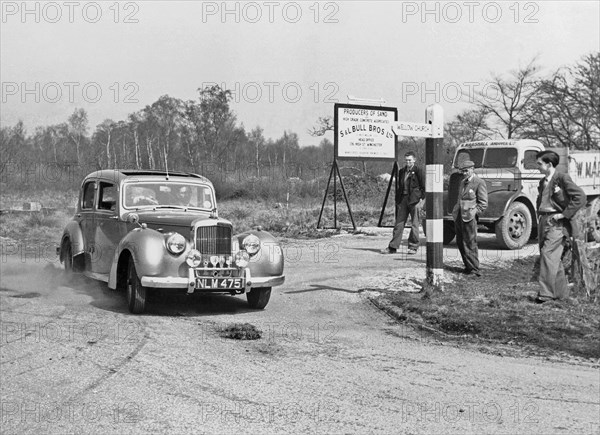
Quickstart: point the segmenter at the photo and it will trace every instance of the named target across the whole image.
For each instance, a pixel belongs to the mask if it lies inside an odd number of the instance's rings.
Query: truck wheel
[[[250,292],[247,293],[247,300],[250,307],[254,309],[264,309],[268,303],[270,298],[271,291],[271,287],[266,287],[262,288],[252,288]]]
[[[532,221],[531,214],[528,208],[525,204],[518,202],[514,202],[509,206],[505,215],[496,223],[495,230],[497,240],[502,248],[515,249],[520,249],[526,244],[530,237],[532,229]]]
[[[128,268],[127,287],[126,286],[128,308],[131,313],[136,314],[144,313],[147,293],[147,288],[142,285],[136,271],[133,259],[130,259]]]
[[[446,245],[450,244],[454,239],[456,234],[455,229],[454,222],[448,221],[444,221],[443,230],[443,244]]]

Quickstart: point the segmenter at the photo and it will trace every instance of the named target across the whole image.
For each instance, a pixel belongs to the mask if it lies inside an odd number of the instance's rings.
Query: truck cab
[[[462,144],[456,150],[452,166],[455,170],[464,160],[472,160],[475,164],[475,174],[486,182],[488,193],[488,207],[479,218],[479,223],[495,231],[499,243],[503,248],[518,249],[525,245],[537,226],[537,218],[535,208],[538,182],[543,177],[536,166],[536,154],[545,149],[539,141],[525,139],[521,140],[495,140],[470,142]],[[444,194],[444,243],[449,243],[454,237],[454,227],[451,211],[458,198],[458,190],[462,175],[456,170],[450,176],[448,189]]]

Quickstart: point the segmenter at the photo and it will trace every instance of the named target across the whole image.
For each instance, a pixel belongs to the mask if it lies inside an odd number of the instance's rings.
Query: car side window
[[[82,209],[92,209],[94,204],[95,182],[91,181],[84,185],[83,191],[82,204]]]
[[[538,150],[526,150],[524,154],[524,169],[531,170],[538,169],[536,161],[537,161],[536,156],[538,152]]]
[[[105,182],[101,182],[100,187],[98,209],[103,210],[116,210],[116,203],[117,195],[116,186],[110,183]]]

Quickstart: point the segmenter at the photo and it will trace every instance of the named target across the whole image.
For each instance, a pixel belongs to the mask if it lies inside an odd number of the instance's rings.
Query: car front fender
[[[108,286],[112,289],[117,288],[117,284],[119,263],[124,255],[129,255],[133,259],[138,277],[167,276],[181,276],[185,277],[187,272],[187,267],[183,268],[182,265],[185,265],[185,257],[190,248],[189,244],[181,255],[176,256],[172,254],[167,250],[165,242],[165,235],[158,231],[148,228],[136,228],[127,234],[120,242],[115,251],[109,276]]]
[[[283,276],[284,266],[284,258],[282,249],[278,240],[267,231],[258,230],[254,230],[239,234],[233,237],[238,241],[241,250],[244,238],[252,234],[258,237],[261,248],[256,254],[250,257],[249,267],[252,278],[265,277],[276,277]]]

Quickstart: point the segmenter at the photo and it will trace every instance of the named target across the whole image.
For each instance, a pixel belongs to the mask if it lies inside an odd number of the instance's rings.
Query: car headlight
[[[191,267],[196,268],[194,267],[199,267],[202,261],[202,257],[201,253],[197,250],[196,249],[192,249],[188,254],[186,258],[186,263]]]
[[[172,254],[177,255],[181,254],[185,250],[186,244],[186,240],[181,234],[177,233],[172,233],[167,239],[166,244],[167,248]]]
[[[242,268],[247,267],[249,260],[249,254],[244,251],[240,251],[235,254],[235,263],[237,267],[241,267]]]
[[[255,255],[260,249],[260,241],[257,236],[251,234],[245,238],[244,239],[242,243],[243,248],[247,251],[250,256]]]

